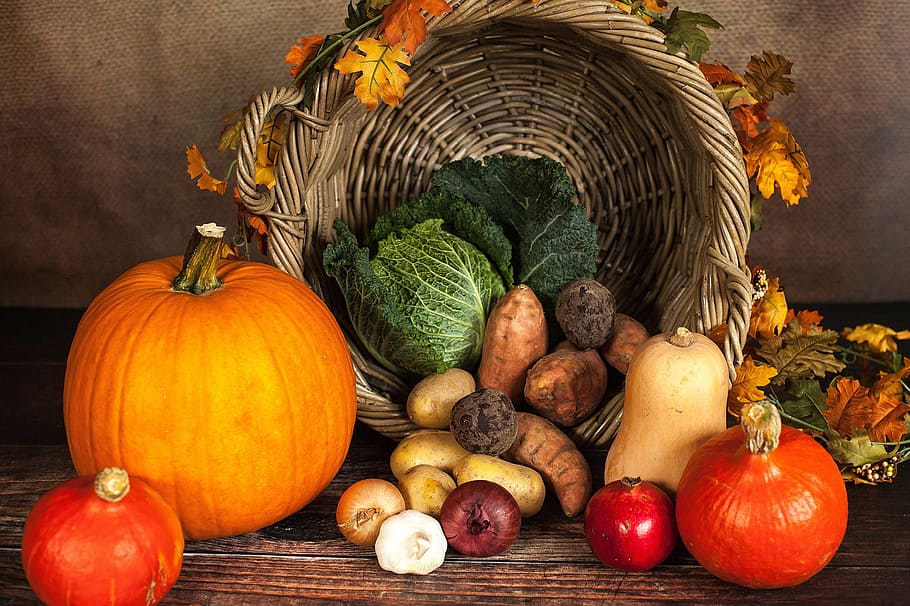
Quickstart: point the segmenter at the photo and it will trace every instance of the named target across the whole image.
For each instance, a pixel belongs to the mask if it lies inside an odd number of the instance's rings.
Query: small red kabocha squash
[[[188,538],[203,539],[235,535],[263,528],[303,508],[322,492],[340,469],[349,448],[356,416],[356,390],[353,366],[343,333],[329,309],[306,284],[264,263],[222,259],[224,229],[209,223],[196,229],[183,261],[177,256],[143,263],[124,273],[96,297],[80,322],[68,356],[64,390],[64,420],[71,457],[78,474],[92,474],[107,466],[123,467],[148,481],[176,511]]]
[[[845,485],[837,465],[824,448],[808,435],[790,426],[782,425],[777,408],[771,402],[764,401],[745,405],[740,425],[729,428],[705,442],[690,459],[682,474],[676,496],[676,512],[678,529],[683,542],[695,559],[710,572],[721,579],[751,588],[768,589],[793,586],[808,580],[826,566],[836,553],[845,535],[848,517],[848,502]]]
[[[61,483],[40,497],[27,518],[22,536],[22,562],[28,581],[38,598],[48,606],[86,604],[105,604],[113,606],[149,606],[157,603],[167,594],[179,576],[183,559],[184,539],[180,523],[175,513],[155,491],[139,478],[131,478],[125,470],[107,467],[95,476],[81,476]]]

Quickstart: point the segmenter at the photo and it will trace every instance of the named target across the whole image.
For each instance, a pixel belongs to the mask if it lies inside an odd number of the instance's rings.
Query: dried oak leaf
[[[767,279],[767,284],[764,294],[753,304],[748,335],[754,338],[759,337],[767,339],[779,334],[785,325],[788,309],[786,298],[784,292],[779,283],[779,278],[773,277]]]
[[[761,364],[757,365],[750,355],[746,355],[736,371],[736,377],[728,393],[727,407],[730,414],[737,417],[740,415],[743,405],[763,400],[766,396],[759,388],[768,385],[772,377],[777,374],[777,370],[772,366]]]
[[[791,61],[781,55],[768,51],[764,51],[761,56],[753,55],[747,65],[744,77],[747,87],[754,97],[760,101],[767,102],[773,100],[775,93],[786,95],[795,92],[795,84],[789,77],[793,65]]]
[[[764,342],[758,350],[757,355],[778,370],[778,374],[773,378],[772,383],[777,385],[791,379],[806,379],[814,377],[823,377],[827,374],[840,372],[846,365],[836,357],[838,335],[836,331],[810,327],[804,336],[803,327],[794,319],[780,335],[772,337]]]
[[[828,429],[825,433],[825,442],[826,448],[834,460],[840,463],[855,466],[859,466],[869,463],[875,463],[885,459],[890,455],[882,444],[874,444],[866,434],[862,432],[852,436],[842,436],[836,431]]]
[[[777,189],[788,206],[799,204],[800,199],[808,196],[808,187],[811,183],[811,176],[805,155],[785,124],[778,119],[772,119],[768,128],[750,141],[745,156],[747,174],[750,178],[754,178],[756,185],[764,198],[769,199]]]
[[[440,16],[453,10],[445,0],[394,0],[383,10],[382,19],[379,25],[379,32],[384,33],[390,45],[402,43],[402,47],[408,54],[413,54],[419,45],[425,41],[428,34],[426,19],[421,10],[433,16]]]
[[[886,394],[879,398],[874,397],[870,389],[863,386],[857,379],[842,377],[835,380],[828,388],[825,402],[827,407],[823,414],[827,420],[829,429],[833,429],[841,435],[855,435],[861,432],[867,434],[872,442],[898,442],[908,429],[905,418],[910,411],[910,406],[899,399]]]
[[[349,50],[333,67],[343,74],[363,73],[356,81],[354,93],[369,111],[377,108],[380,100],[391,106],[395,105],[403,98],[405,85],[411,79],[401,66],[410,66],[410,59],[399,44],[395,45],[389,43],[385,36],[378,38],[365,38],[355,43],[360,52]]]

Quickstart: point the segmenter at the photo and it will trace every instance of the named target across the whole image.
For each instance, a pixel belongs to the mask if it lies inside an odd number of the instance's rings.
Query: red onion
[[[440,511],[440,521],[450,546],[462,554],[477,557],[486,557],[502,553],[512,545],[518,536],[521,525],[521,512],[516,500],[507,490],[498,484],[487,480],[472,480],[459,485],[448,495]]]

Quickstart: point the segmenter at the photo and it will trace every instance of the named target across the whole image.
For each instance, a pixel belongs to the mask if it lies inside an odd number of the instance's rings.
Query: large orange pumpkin
[[[71,457],[79,475],[94,474],[106,467],[121,467],[146,480],[177,512],[187,538],[202,539],[234,535],[265,527],[299,510],[322,492],[337,473],[347,454],[356,417],[356,393],[353,366],[342,331],[326,305],[303,283],[267,264],[220,259],[222,228],[206,224],[196,233],[183,262],[177,257],[145,262],[124,273],[97,296],[80,321],[68,358],[64,390],[64,419]]]

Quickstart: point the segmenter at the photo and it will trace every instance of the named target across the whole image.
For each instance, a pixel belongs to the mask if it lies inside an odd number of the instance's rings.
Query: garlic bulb
[[[375,545],[375,550],[379,566],[385,570],[398,574],[428,574],[440,566],[444,561],[447,548],[447,542],[440,523],[431,516],[416,510],[406,510],[388,518],[382,523]]]

